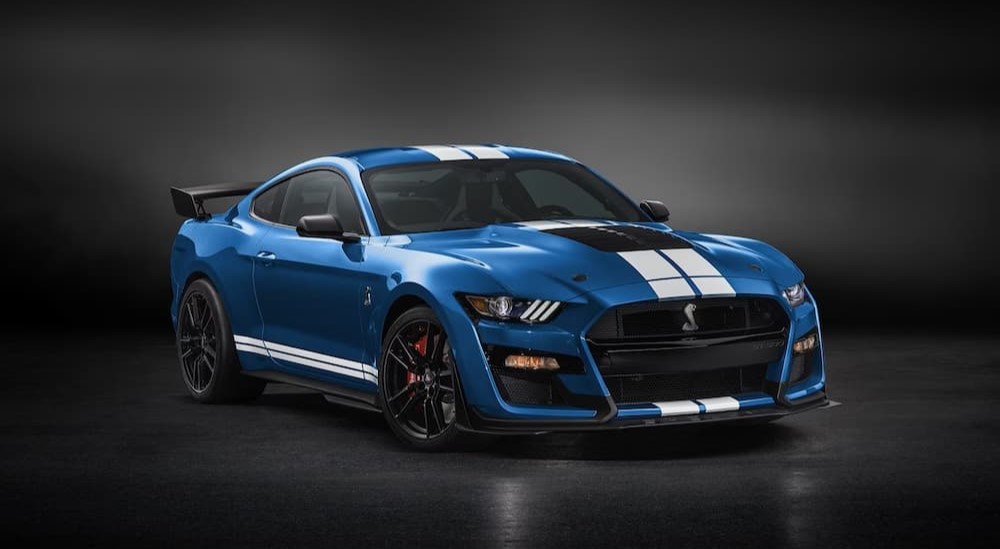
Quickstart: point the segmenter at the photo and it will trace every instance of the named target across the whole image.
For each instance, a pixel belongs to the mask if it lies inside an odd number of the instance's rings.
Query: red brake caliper
[[[426,349],[429,335],[425,334],[414,343],[414,347],[418,353],[422,356],[426,356]],[[418,379],[417,374],[411,371],[407,371],[407,383],[415,383]]]

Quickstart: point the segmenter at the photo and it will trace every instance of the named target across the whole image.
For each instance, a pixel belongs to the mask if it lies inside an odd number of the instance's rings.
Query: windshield
[[[529,160],[470,160],[383,168],[364,172],[364,184],[383,234],[387,235],[479,227],[490,224],[556,219],[600,219],[622,221],[648,221],[641,212],[624,196],[586,168],[566,162]]]

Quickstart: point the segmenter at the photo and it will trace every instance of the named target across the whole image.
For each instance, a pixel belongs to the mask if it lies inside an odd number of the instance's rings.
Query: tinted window
[[[565,162],[529,160],[454,161],[378,169],[365,172],[364,183],[384,235],[475,227],[490,224],[552,219],[604,219],[622,221],[644,221],[648,220],[630,201],[590,171],[578,165]]]
[[[295,176],[261,194],[254,202],[254,213],[263,219],[284,225],[295,226],[302,216],[330,213],[337,216],[345,231],[365,234],[359,210],[348,181],[335,172],[319,170]]]
[[[603,219],[614,217],[614,213],[596,197],[579,185],[571,181],[561,174],[549,170],[539,169],[531,169],[518,172],[517,177],[528,194],[539,207],[543,209],[554,206],[568,210],[578,217],[585,217]]]
[[[253,212],[257,217],[277,224],[284,195],[288,188],[287,181],[274,186],[258,196],[254,201],[253,206]]]

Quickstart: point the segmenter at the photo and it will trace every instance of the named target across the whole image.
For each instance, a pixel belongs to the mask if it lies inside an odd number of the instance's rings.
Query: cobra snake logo
[[[698,307],[693,303],[690,303],[684,306],[683,312],[687,319],[681,329],[686,332],[695,331],[699,329],[699,327],[695,319],[694,313]]]

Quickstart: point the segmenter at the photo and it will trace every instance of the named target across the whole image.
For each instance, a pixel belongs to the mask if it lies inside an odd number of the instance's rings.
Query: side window
[[[258,196],[254,202],[253,209],[254,214],[265,220],[288,226],[295,226],[302,216],[330,213],[338,217],[345,231],[366,234],[354,195],[347,180],[337,173],[323,170],[318,170],[299,175],[277,185]]]
[[[274,186],[269,189],[255,198],[252,208],[253,214],[260,218],[274,223],[278,223],[280,213],[285,193],[288,188],[289,181],[285,181]]]
[[[608,210],[602,202],[588,192],[580,185],[573,183],[562,175],[553,171],[540,169],[530,169],[517,172],[517,177],[536,205],[541,208],[548,206],[559,206],[568,210],[575,216],[584,217],[614,217],[613,213]]]

